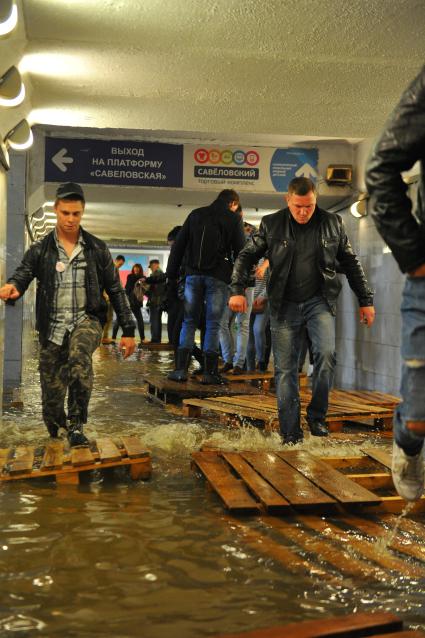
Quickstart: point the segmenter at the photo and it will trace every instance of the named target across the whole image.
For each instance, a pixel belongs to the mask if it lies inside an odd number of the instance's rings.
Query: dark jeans
[[[137,323],[140,340],[142,342],[145,338],[144,325],[141,305],[139,304],[130,303],[130,307],[133,314],[135,318]]]
[[[219,354],[219,337],[220,323],[226,304],[228,296],[228,288],[226,283],[213,277],[202,275],[188,275],[185,282],[185,296],[184,319],[180,335],[179,347],[192,350],[194,344],[195,332],[200,323],[202,311],[205,301],[205,335],[203,345],[203,352],[213,352]]]
[[[162,334],[162,308],[159,306],[149,306],[150,319],[151,337],[151,341],[155,343],[160,343]]]
[[[184,307],[184,302],[177,297],[168,303],[168,309],[167,330],[169,343],[173,344],[177,349],[178,345],[181,327],[183,321]]]
[[[307,328],[312,344],[314,367],[312,382],[312,398],[307,408],[307,420],[321,420],[325,418],[328,407],[328,396],[333,380],[334,369],[336,364],[335,341],[335,320],[326,301],[321,297],[314,297],[302,303],[285,302],[283,309],[278,317],[271,315],[271,329],[275,371],[275,378],[281,435],[285,438],[300,435],[300,406],[298,372],[299,356],[303,331]]]
[[[266,326],[269,320],[269,312],[268,308],[264,312],[258,313],[252,313],[250,317],[250,327],[247,354],[247,371],[254,371],[257,363],[265,364],[266,342]]]
[[[425,277],[415,278],[407,277],[403,293],[401,306],[402,326],[401,353],[403,360],[401,387],[402,402],[398,407],[394,416],[394,436],[397,443],[407,454],[413,455],[419,453],[424,443],[424,438],[412,432],[406,428],[406,421],[425,421],[425,401],[424,397],[425,387]]]

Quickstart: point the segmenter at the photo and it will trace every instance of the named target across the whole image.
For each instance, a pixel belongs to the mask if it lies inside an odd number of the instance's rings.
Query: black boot
[[[192,355],[194,359],[198,362],[200,367],[194,370],[192,374],[196,376],[203,374],[203,354],[201,349],[195,345],[192,350]]]
[[[328,427],[325,420],[315,419],[310,420],[306,420],[311,433],[314,436],[328,436],[329,432]]]
[[[168,374],[167,378],[172,381],[183,382],[187,381],[188,375],[187,373],[191,354],[191,350],[186,348],[180,348],[177,350],[176,357],[175,370]]]
[[[70,417],[69,421],[68,432],[68,440],[71,447],[89,445],[89,441],[83,433],[83,425],[80,419],[76,417]]]
[[[209,384],[227,384],[227,381],[219,374],[218,369],[218,354],[213,352],[205,352],[203,359],[203,367],[204,371],[201,379],[201,383],[206,385]]]

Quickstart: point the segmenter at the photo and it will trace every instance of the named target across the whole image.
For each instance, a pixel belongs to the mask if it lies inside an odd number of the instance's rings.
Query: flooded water
[[[90,437],[137,434],[152,452],[154,473],[148,482],[132,482],[124,471],[92,475],[78,487],[31,480],[1,484],[0,541],[0,636],[97,637],[192,638],[244,631],[300,620],[364,610],[385,610],[400,614],[413,627],[424,626],[425,562],[392,550],[382,564],[375,556],[372,542],[364,532],[353,534],[337,518],[235,517],[228,514],[217,498],[190,469],[190,454],[208,440],[222,447],[245,449],[276,449],[281,446],[277,436],[266,437],[257,429],[228,430],[202,420],[188,420],[173,416],[141,395],[122,391],[139,383],[141,373],[154,369],[165,372],[170,366],[170,353],[140,352],[125,363],[112,347],[102,347],[95,355],[96,378],[87,432]],[[40,395],[35,356],[26,363],[23,412],[11,411],[3,415],[0,446],[31,443],[42,446],[47,440],[41,417]],[[357,445],[315,438],[303,446],[323,454],[358,454]],[[403,532],[412,544],[423,545],[420,522],[416,531]],[[320,553],[320,545],[331,548]]]

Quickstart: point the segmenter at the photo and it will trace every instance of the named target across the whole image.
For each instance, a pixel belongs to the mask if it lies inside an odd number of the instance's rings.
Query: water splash
[[[387,530],[387,533],[381,537],[377,539],[375,544],[378,554],[381,555],[388,552],[388,548],[393,542],[399,530],[402,518],[406,516],[414,507],[415,503],[413,502],[408,502],[403,509],[399,516],[398,516],[392,529]]]

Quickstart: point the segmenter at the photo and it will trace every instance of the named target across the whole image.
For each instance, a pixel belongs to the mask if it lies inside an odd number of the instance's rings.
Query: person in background
[[[239,205],[239,196],[234,190],[226,189],[221,191],[215,201],[208,206],[193,210],[186,219],[178,235],[169,258],[167,269],[168,280],[175,280],[179,278],[181,265],[185,262],[185,300],[184,319],[181,332],[175,370],[168,375],[169,379],[182,382],[187,380],[187,371],[194,344],[195,332],[199,325],[202,309],[205,308],[206,318],[203,345],[203,375],[200,382],[207,384],[224,382],[218,372],[219,342],[219,328],[228,295],[227,287],[230,280],[234,259],[245,243],[242,221],[239,215],[234,215]]]
[[[126,282],[125,289],[129,302],[132,313],[136,319],[140,340],[140,346],[145,342],[145,338],[143,318],[141,310],[143,303],[138,300],[134,293],[136,283],[141,279],[144,279],[144,273],[141,264],[138,263],[134,264],[130,273],[128,274]]]
[[[366,173],[366,184],[370,199],[368,207],[379,232],[388,245],[402,272],[406,274],[401,306],[402,327],[401,342],[401,353],[403,361],[401,385],[402,401],[395,412],[392,469],[393,482],[400,496],[408,501],[414,501],[420,498],[424,490],[425,386],[425,178],[425,66],[404,92],[388,121],[370,156]],[[416,211],[408,194],[408,186],[403,179],[402,172],[410,170],[417,161],[421,162]]]
[[[146,278],[146,282],[149,286],[148,295],[148,304],[150,317],[151,339],[151,343],[160,343],[162,334],[162,314],[166,301],[166,279],[165,274],[160,267],[160,263],[158,259],[151,259],[149,263],[149,268],[151,272],[150,276]]]
[[[109,337],[109,331],[112,323],[113,317],[113,307],[109,300],[108,295],[104,291],[104,298],[107,304],[107,317],[106,322],[104,326],[102,337],[102,344],[110,344],[111,340]],[[125,257],[122,255],[118,255],[114,261],[115,267],[119,270],[125,262]],[[116,334],[114,338],[116,338]]]
[[[167,281],[167,311],[168,315],[167,326],[167,330],[169,343],[175,347],[175,352],[177,351],[179,338],[184,312],[184,267],[182,267],[179,279]],[[183,226],[175,226],[169,233],[167,237],[167,241],[171,251],[178,234]]]
[[[253,302],[255,281],[255,267],[252,272],[252,276],[245,291],[245,296],[247,300],[247,307],[246,312],[242,312],[234,313],[227,304],[220,325],[220,345],[222,357],[224,364],[220,370],[221,374],[230,372],[234,375],[240,375],[244,374],[246,366],[246,360],[249,336],[250,317]],[[243,222],[245,241],[249,241],[252,233],[256,228],[250,224]],[[243,212],[240,205],[236,211],[243,220]]]
[[[267,293],[267,287],[269,279],[269,275],[268,260],[263,258],[260,261],[256,270],[256,275],[254,292],[252,309],[250,318],[249,333],[249,338],[247,352],[247,372],[253,372],[256,370],[263,372],[267,371],[266,358],[266,327],[269,317]]]
[[[300,424],[300,404],[298,374],[300,343],[304,328],[308,330],[312,343],[314,366],[312,382],[312,397],[307,409],[307,425],[314,436],[328,436],[326,420],[329,395],[336,363],[335,340],[335,323],[336,301],[342,285],[337,277],[336,266],[337,260],[359,301],[360,308],[359,319],[370,327],[374,320],[373,295],[369,288],[362,268],[349,242],[341,216],[321,209],[317,205],[315,184],[309,179],[299,176],[289,183],[286,199],[288,207],[263,218],[259,230],[240,253],[234,267],[231,285],[233,294],[228,304],[234,311],[242,312],[248,307],[244,292],[249,280],[252,266],[265,255],[270,261],[270,277],[268,291],[280,430],[284,442],[295,444],[304,437]]]
[[[51,438],[57,438],[59,428],[66,428],[70,446],[87,445],[88,441],[83,432],[83,426],[87,422],[88,408],[93,382],[92,354],[100,344],[107,308],[103,293],[105,289],[123,328],[121,347],[126,359],[135,350],[134,333],[135,325],[128,302],[110,253],[105,243],[80,227],[85,205],[84,192],[78,183],[66,183],[58,186],[54,208],[57,220],[55,228],[41,240],[32,244],[25,254],[22,261],[6,284],[0,288],[0,299],[14,302],[24,294],[33,279],[37,279],[36,325],[40,343],[39,366],[42,396],[43,419]],[[68,416],[65,412],[64,402],[68,391]]]

